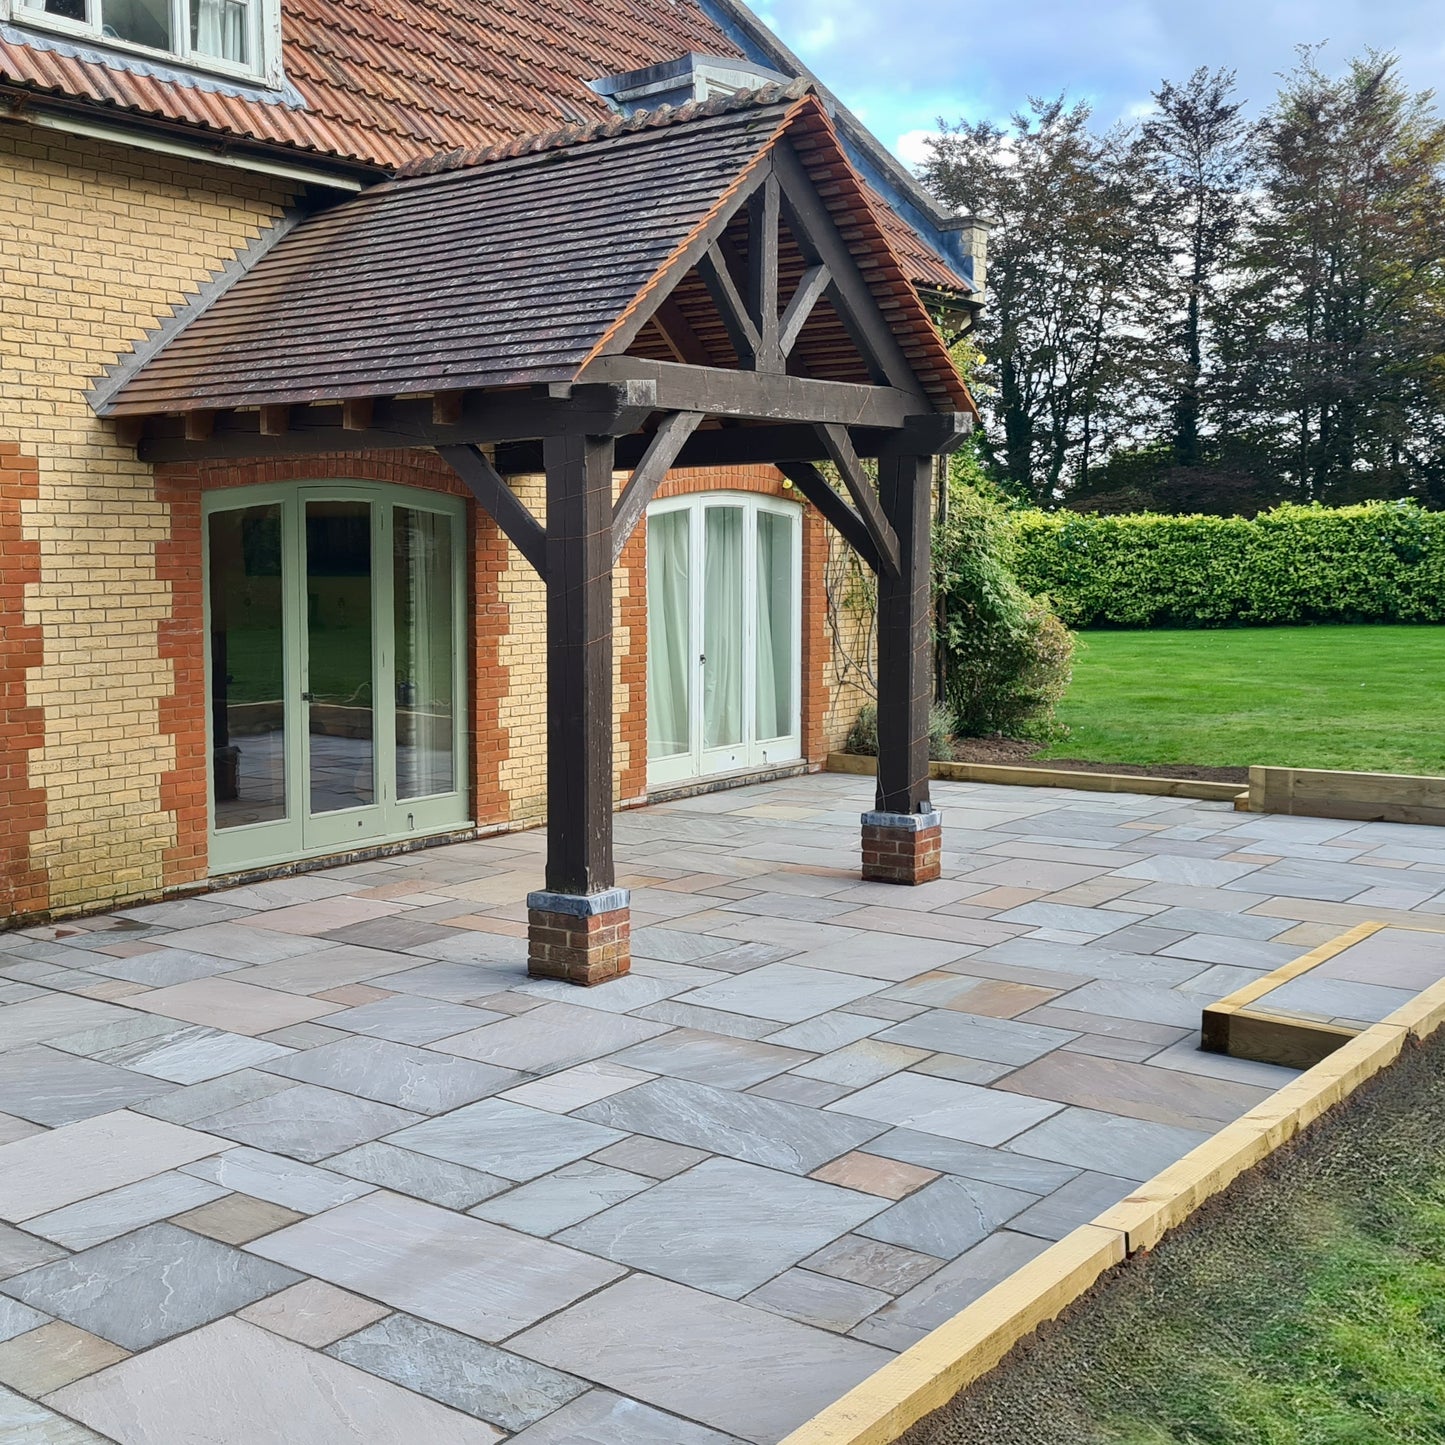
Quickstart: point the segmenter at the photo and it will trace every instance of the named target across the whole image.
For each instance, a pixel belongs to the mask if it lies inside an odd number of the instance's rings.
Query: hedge
[[[1327,622],[1445,623],[1445,512],[1426,512],[1412,502],[1373,503],[1338,508],[1286,505],[1253,518],[1148,514],[1108,516],[1023,511],[1014,514],[1019,582],[1029,591],[1050,596],[1063,619],[1073,627],[1209,627]]]

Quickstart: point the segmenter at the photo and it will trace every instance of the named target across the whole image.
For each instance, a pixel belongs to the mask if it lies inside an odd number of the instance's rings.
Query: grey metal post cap
[[[862,814],[862,823],[864,827],[886,828],[914,832],[918,832],[942,826],[942,813],[934,807],[927,812],[911,814],[872,811]]]
[[[591,917],[630,908],[630,889],[614,888],[589,895],[578,895],[541,891],[530,893],[526,899],[527,909],[579,917]]]

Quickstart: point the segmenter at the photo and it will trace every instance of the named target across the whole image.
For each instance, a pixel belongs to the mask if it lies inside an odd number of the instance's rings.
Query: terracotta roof
[[[892,250],[816,96],[777,89],[660,114],[632,126],[598,128],[517,156],[463,158],[432,173],[385,183],[300,225],[126,382],[105,409],[109,415],[137,415],[452,391],[576,379],[643,295],[675,285],[692,264],[686,245],[713,216],[721,222],[747,175],[785,133],[803,161],[919,376],[941,411],[973,407],[940,339]]]
[[[289,95],[129,59],[47,32],[0,25],[0,82],[59,97],[386,170],[453,149],[492,146],[574,125],[607,120],[613,109],[587,82],[665,61],[691,51],[741,59],[739,49],[693,0],[571,0],[565,4],[520,0],[282,0],[285,69]],[[970,288],[877,196],[881,221],[919,283],[958,291]]]

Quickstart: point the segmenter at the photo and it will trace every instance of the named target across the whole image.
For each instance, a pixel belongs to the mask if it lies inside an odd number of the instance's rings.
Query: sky
[[[1165,77],[1182,81],[1198,65],[1236,69],[1242,95],[1258,109],[1268,102],[1301,43],[1327,42],[1320,64],[1331,71],[1368,47],[1399,53],[1407,82],[1417,89],[1445,89],[1445,0],[1158,0],[1008,0],[1002,4],[963,4],[958,0],[753,0],[753,8],[882,141],[909,163],[924,159],[924,137],[936,131],[938,118],[1003,120],[1031,95],[1087,98],[1102,125],[1147,111],[1151,93]]]

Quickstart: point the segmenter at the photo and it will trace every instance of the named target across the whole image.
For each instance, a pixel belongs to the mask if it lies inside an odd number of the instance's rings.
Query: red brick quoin
[[[529,976],[551,978],[590,988],[627,974],[630,970],[630,895],[626,889],[614,889],[598,894],[583,896],[539,892],[528,895],[529,925]]]
[[[873,812],[864,815],[862,825],[863,876],[864,880],[904,885],[916,885],[937,880],[941,874],[942,817],[937,811],[913,815]]]

